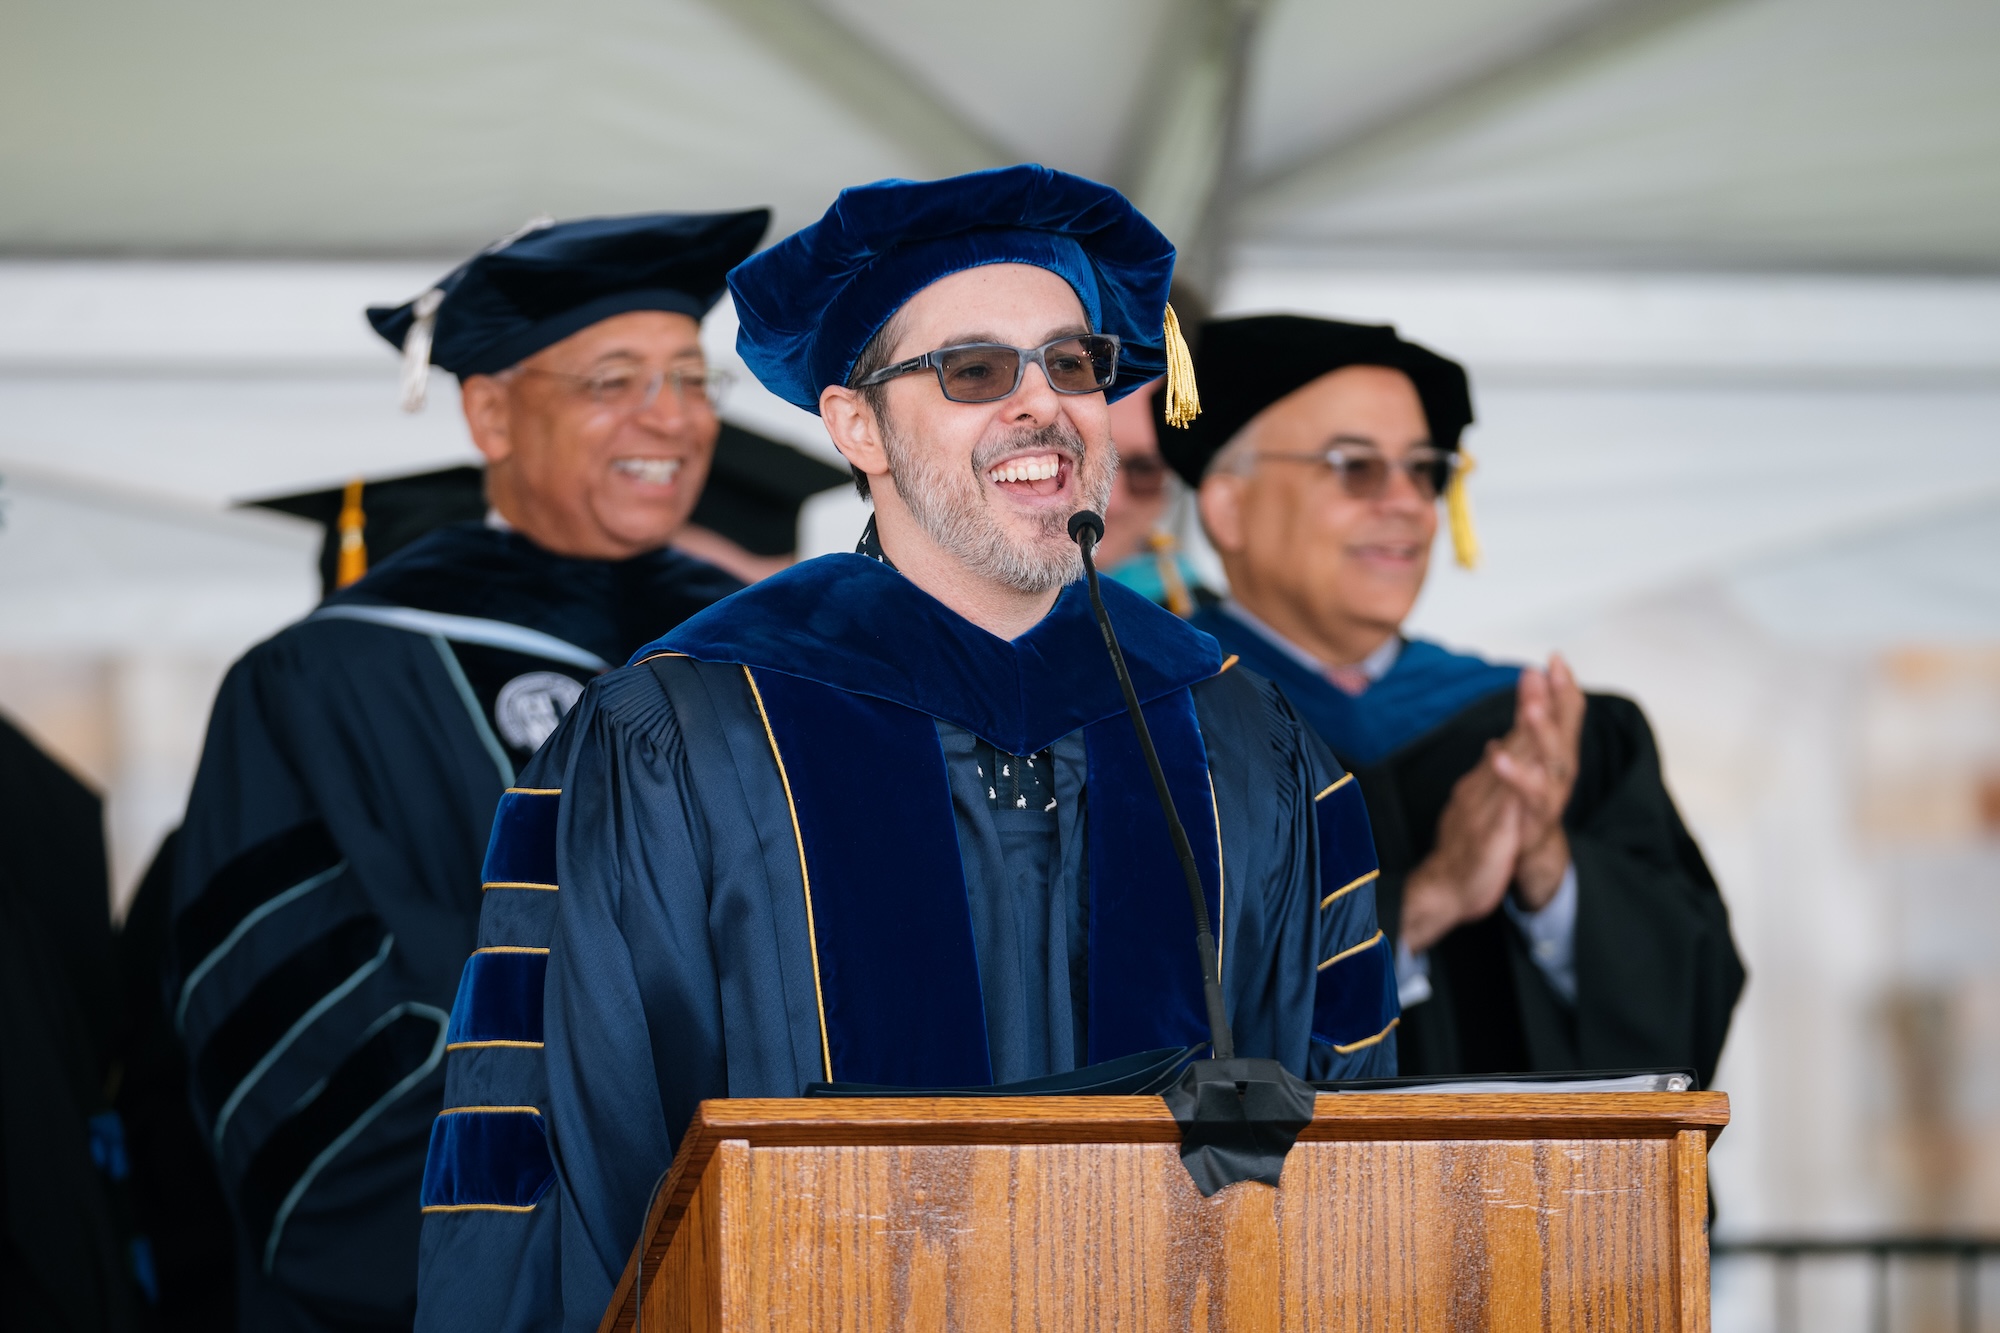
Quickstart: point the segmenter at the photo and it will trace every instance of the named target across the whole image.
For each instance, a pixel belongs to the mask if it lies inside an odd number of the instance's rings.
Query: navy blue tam
[[[535,224],[473,256],[416,299],[397,306],[369,307],[367,317],[379,335],[406,352],[406,368],[420,376],[428,362],[462,377],[503,371],[538,351],[614,315],[646,309],[682,313],[699,321],[723,294],[727,272],[755,250],[769,223],[768,209],[712,214],[648,214]]]
[[[776,395],[815,413],[822,389],[846,382],[866,344],[913,295],[951,273],[990,264],[1021,263],[1047,269],[1064,278],[1078,294],[1094,331],[1121,338],[1120,371],[1108,395],[1113,400],[1159,377],[1167,368],[1163,325],[1175,254],[1172,244],[1118,191],[1102,184],[1038,165],[1020,165],[932,181],[885,180],[844,190],[822,218],[738,266],[727,276],[740,321],[737,349],[756,376]]]

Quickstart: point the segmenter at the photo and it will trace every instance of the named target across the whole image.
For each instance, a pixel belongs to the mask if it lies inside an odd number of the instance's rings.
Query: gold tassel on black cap
[[[345,588],[360,580],[367,573],[368,561],[364,537],[365,519],[362,503],[364,480],[358,477],[346,484],[337,524],[338,548],[335,588]]]
[[[1179,428],[1187,427],[1201,412],[1192,356],[1172,306],[1165,306],[1163,329],[1167,365],[1165,419],[1169,425]]]
[[[1476,468],[1476,462],[1470,454],[1460,449],[1458,466],[1454,468],[1445,495],[1447,517],[1456,562],[1460,567],[1470,570],[1476,568],[1481,560],[1481,548],[1474,524],[1470,502],[1466,487],[1468,475]]]

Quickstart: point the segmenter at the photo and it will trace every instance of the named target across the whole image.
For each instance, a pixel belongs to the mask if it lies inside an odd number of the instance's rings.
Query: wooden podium
[[[1728,1119],[1727,1097],[1718,1093],[1321,1095],[1275,1189],[1250,1182],[1203,1200],[1179,1160],[1179,1130],[1159,1097],[709,1101],[698,1110],[600,1327],[602,1333],[633,1328],[635,1290],[643,1301],[643,1333],[695,1330],[1342,1330],[1629,1329],[1673,1333],[1708,1329],[1706,1150]]]

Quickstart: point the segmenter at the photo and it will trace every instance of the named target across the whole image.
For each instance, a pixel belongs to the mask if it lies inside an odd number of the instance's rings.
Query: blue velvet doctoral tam
[[[1205,1036],[1191,908],[1099,634],[1079,584],[1030,632],[1006,642],[962,620],[891,568],[856,555],[800,564],[694,618],[591,687],[503,804],[490,846],[479,942],[455,1004],[445,1112],[435,1124],[425,1186],[420,1328],[594,1328],[637,1235],[650,1194],[697,1102],[716,1096],[793,1096],[819,1080],[907,1085],[981,1085],[1045,1075]],[[1239,1049],[1318,1078],[1392,1073],[1396,1006],[1388,946],[1373,913],[1374,851],[1356,787],[1267,681],[1224,664],[1213,641],[1126,589],[1105,588],[1219,924],[1224,986]],[[1046,773],[1044,809],[999,803],[990,755]]]
[[[1017,165],[932,181],[885,180],[844,190],[822,218],[739,265],[728,277],[739,320],[738,350],[760,381],[784,399],[816,414],[822,389],[845,382],[866,343],[910,297],[947,275],[986,264],[1019,263],[1044,268],[1064,278],[1076,293],[1094,331],[1117,335],[1122,344],[1118,376],[1108,395],[1113,401],[1166,372],[1162,319],[1176,255],[1170,242],[1114,188],[1039,165]]]

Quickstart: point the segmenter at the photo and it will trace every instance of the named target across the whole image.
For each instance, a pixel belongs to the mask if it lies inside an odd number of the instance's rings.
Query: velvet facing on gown
[[[555,1180],[554,1164],[541,1111],[529,1106],[447,1107],[433,1123],[419,1205],[423,1212],[530,1211]],[[535,1052],[543,1048],[544,996],[549,950],[543,945],[509,944],[478,947],[465,964],[451,1013],[445,1049],[511,1048]],[[558,893],[557,824],[561,793],[558,789],[515,789],[504,792],[496,814],[481,878],[484,893],[540,895]]]
[[[1380,929],[1372,938],[1333,954],[1318,965],[1312,1030],[1314,1037],[1346,1055],[1383,1041],[1400,1021],[1392,947]],[[1358,893],[1371,897],[1380,874],[1365,805],[1353,774],[1345,774],[1315,796],[1315,814],[1321,849],[1321,912]]]
[[[747,670],[771,738],[799,832],[828,1081],[938,1087],[984,1085],[993,1081],[974,933],[944,762],[933,718],[913,709],[774,672]],[[1090,819],[1089,1062],[1198,1043],[1206,1037],[1206,1019],[1192,944],[1195,924],[1164,822],[1129,721],[1121,714],[1086,727]],[[1211,919],[1222,918],[1220,856],[1206,756],[1189,693],[1182,689],[1148,705],[1149,724],[1194,846],[1217,849],[1201,858]],[[850,758],[861,752],[874,757],[875,783],[854,783]],[[885,845],[898,850],[886,867],[880,853]]]

